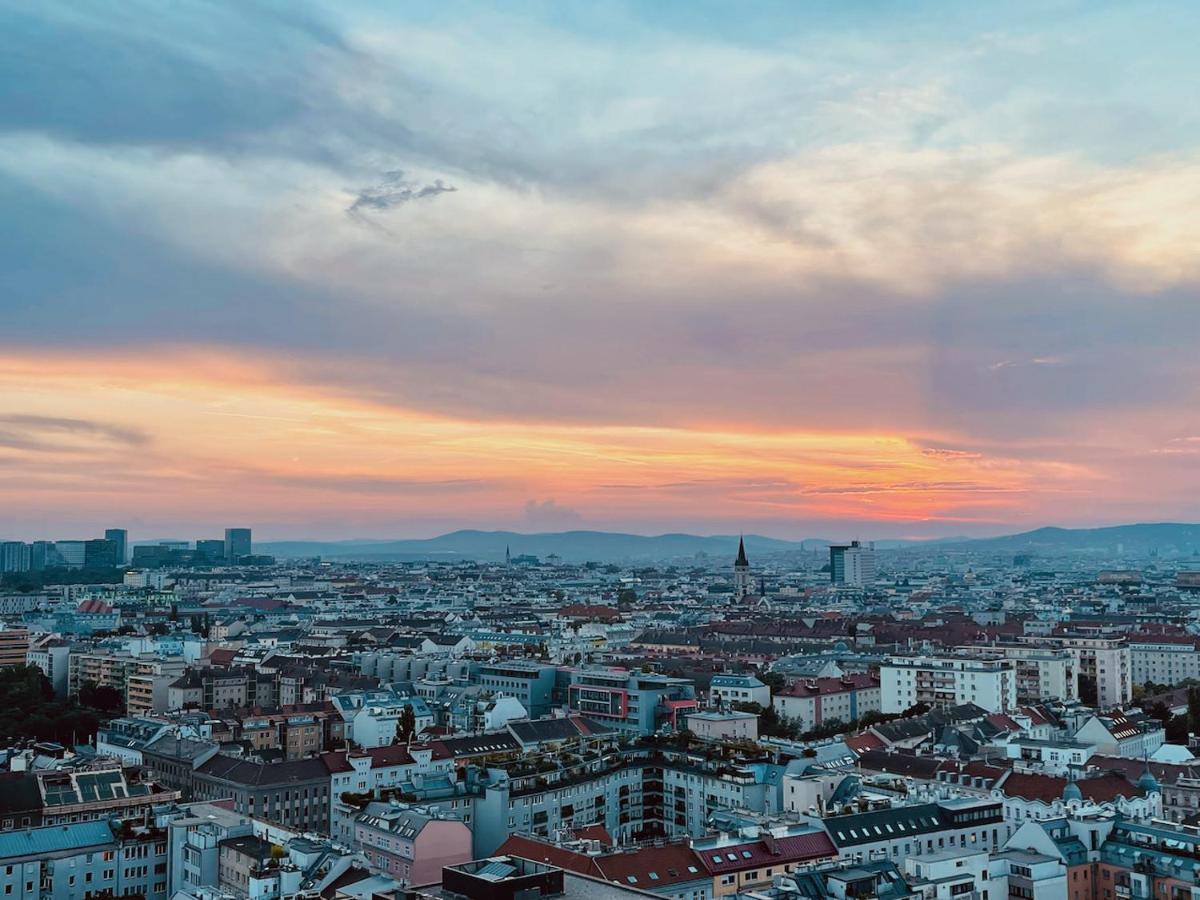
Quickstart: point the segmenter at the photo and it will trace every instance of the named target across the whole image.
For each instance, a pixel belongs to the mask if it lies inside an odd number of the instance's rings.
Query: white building
[[[1124,638],[1099,637],[1087,635],[1068,634],[1050,636],[1036,640],[1070,651],[1075,660],[1076,677],[1092,679],[1096,686],[1096,703],[1099,708],[1105,709],[1122,706],[1132,698],[1132,685],[1130,657],[1130,649]]]
[[[769,687],[755,676],[746,675],[722,674],[711,677],[709,692],[709,703],[712,707],[728,709],[735,703],[756,703],[765,708],[771,704],[771,692]]]
[[[983,656],[1002,656],[1015,662],[1015,668],[1018,699],[1023,702],[1036,702],[1054,700],[1072,701],[1078,699],[1078,681],[1074,655],[1065,649],[1038,647],[1026,645],[994,645],[985,647],[975,647],[969,646],[957,648],[955,653],[968,653]]]
[[[1150,682],[1157,684],[1176,685],[1186,679],[1200,679],[1200,641],[1193,637],[1159,635],[1152,638],[1129,638],[1131,680],[1133,684],[1141,685]]]
[[[849,545],[830,545],[830,570],[832,583],[864,588],[873,584],[876,576],[876,565],[874,543],[864,543],[853,540]]]
[[[1015,664],[1011,660],[962,657],[922,657],[893,657],[881,667],[881,711],[886,714],[900,713],[917,703],[925,703],[935,707],[972,703],[990,712],[1006,712],[1017,707]]]

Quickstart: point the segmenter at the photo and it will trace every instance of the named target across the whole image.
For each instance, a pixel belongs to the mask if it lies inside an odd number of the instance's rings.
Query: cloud
[[[78,439],[99,439],[100,443],[139,447],[148,444],[150,440],[147,434],[139,429],[112,425],[92,420],[24,414],[0,415],[0,446],[20,450],[40,452],[61,452],[81,449]]]
[[[451,185],[447,185],[440,179],[436,179],[432,182],[423,186],[407,179],[403,170],[385,172],[380,182],[373,186],[361,189],[357,194],[354,201],[347,209],[348,214],[356,214],[365,210],[382,211],[417,200],[433,198],[441,194],[454,192],[458,189]]]
[[[524,509],[524,521],[530,528],[549,530],[572,528],[582,522],[582,517],[580,513],[573,509],[560,504],[553,499],[548,499],[541,501],[531,499],[526,502]]]

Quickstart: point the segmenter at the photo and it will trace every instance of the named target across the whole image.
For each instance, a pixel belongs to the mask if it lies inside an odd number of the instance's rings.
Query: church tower
[[[750,566],[744,549],[744,539],[740,538],[738,552],[734,565],[734,600],[741,600],[752,593],[752,582],[750,572]]]

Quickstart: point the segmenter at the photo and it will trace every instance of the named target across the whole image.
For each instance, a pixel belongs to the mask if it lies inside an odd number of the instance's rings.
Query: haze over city
[[[504,4],[46,4],[0,3],[0,138],[0,534],[20,538],[94,534],[117,521],[139,538],[205,535],[234,522],[254,525],[256,538],[422,537],[462,527],[543,531],[580,528],[846,539],[1000,534],[1048,524],[1082,526],[1200,518],[1195,210],[1200,205],[1194,4]]]

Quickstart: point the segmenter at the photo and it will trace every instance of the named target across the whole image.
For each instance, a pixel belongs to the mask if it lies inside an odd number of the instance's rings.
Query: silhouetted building
[[[225,533],[224,546],[225,560],[231,564],[237,564],[242,557],[250,556],[252,552],[251,545],[251,528],[226,528]]]
[[[116,561],[116,565],[125,565],[128,561],[128,533],[126,529],[112,528],[105,531],[105,540],[110,541],[114,546],[114,550]]]

